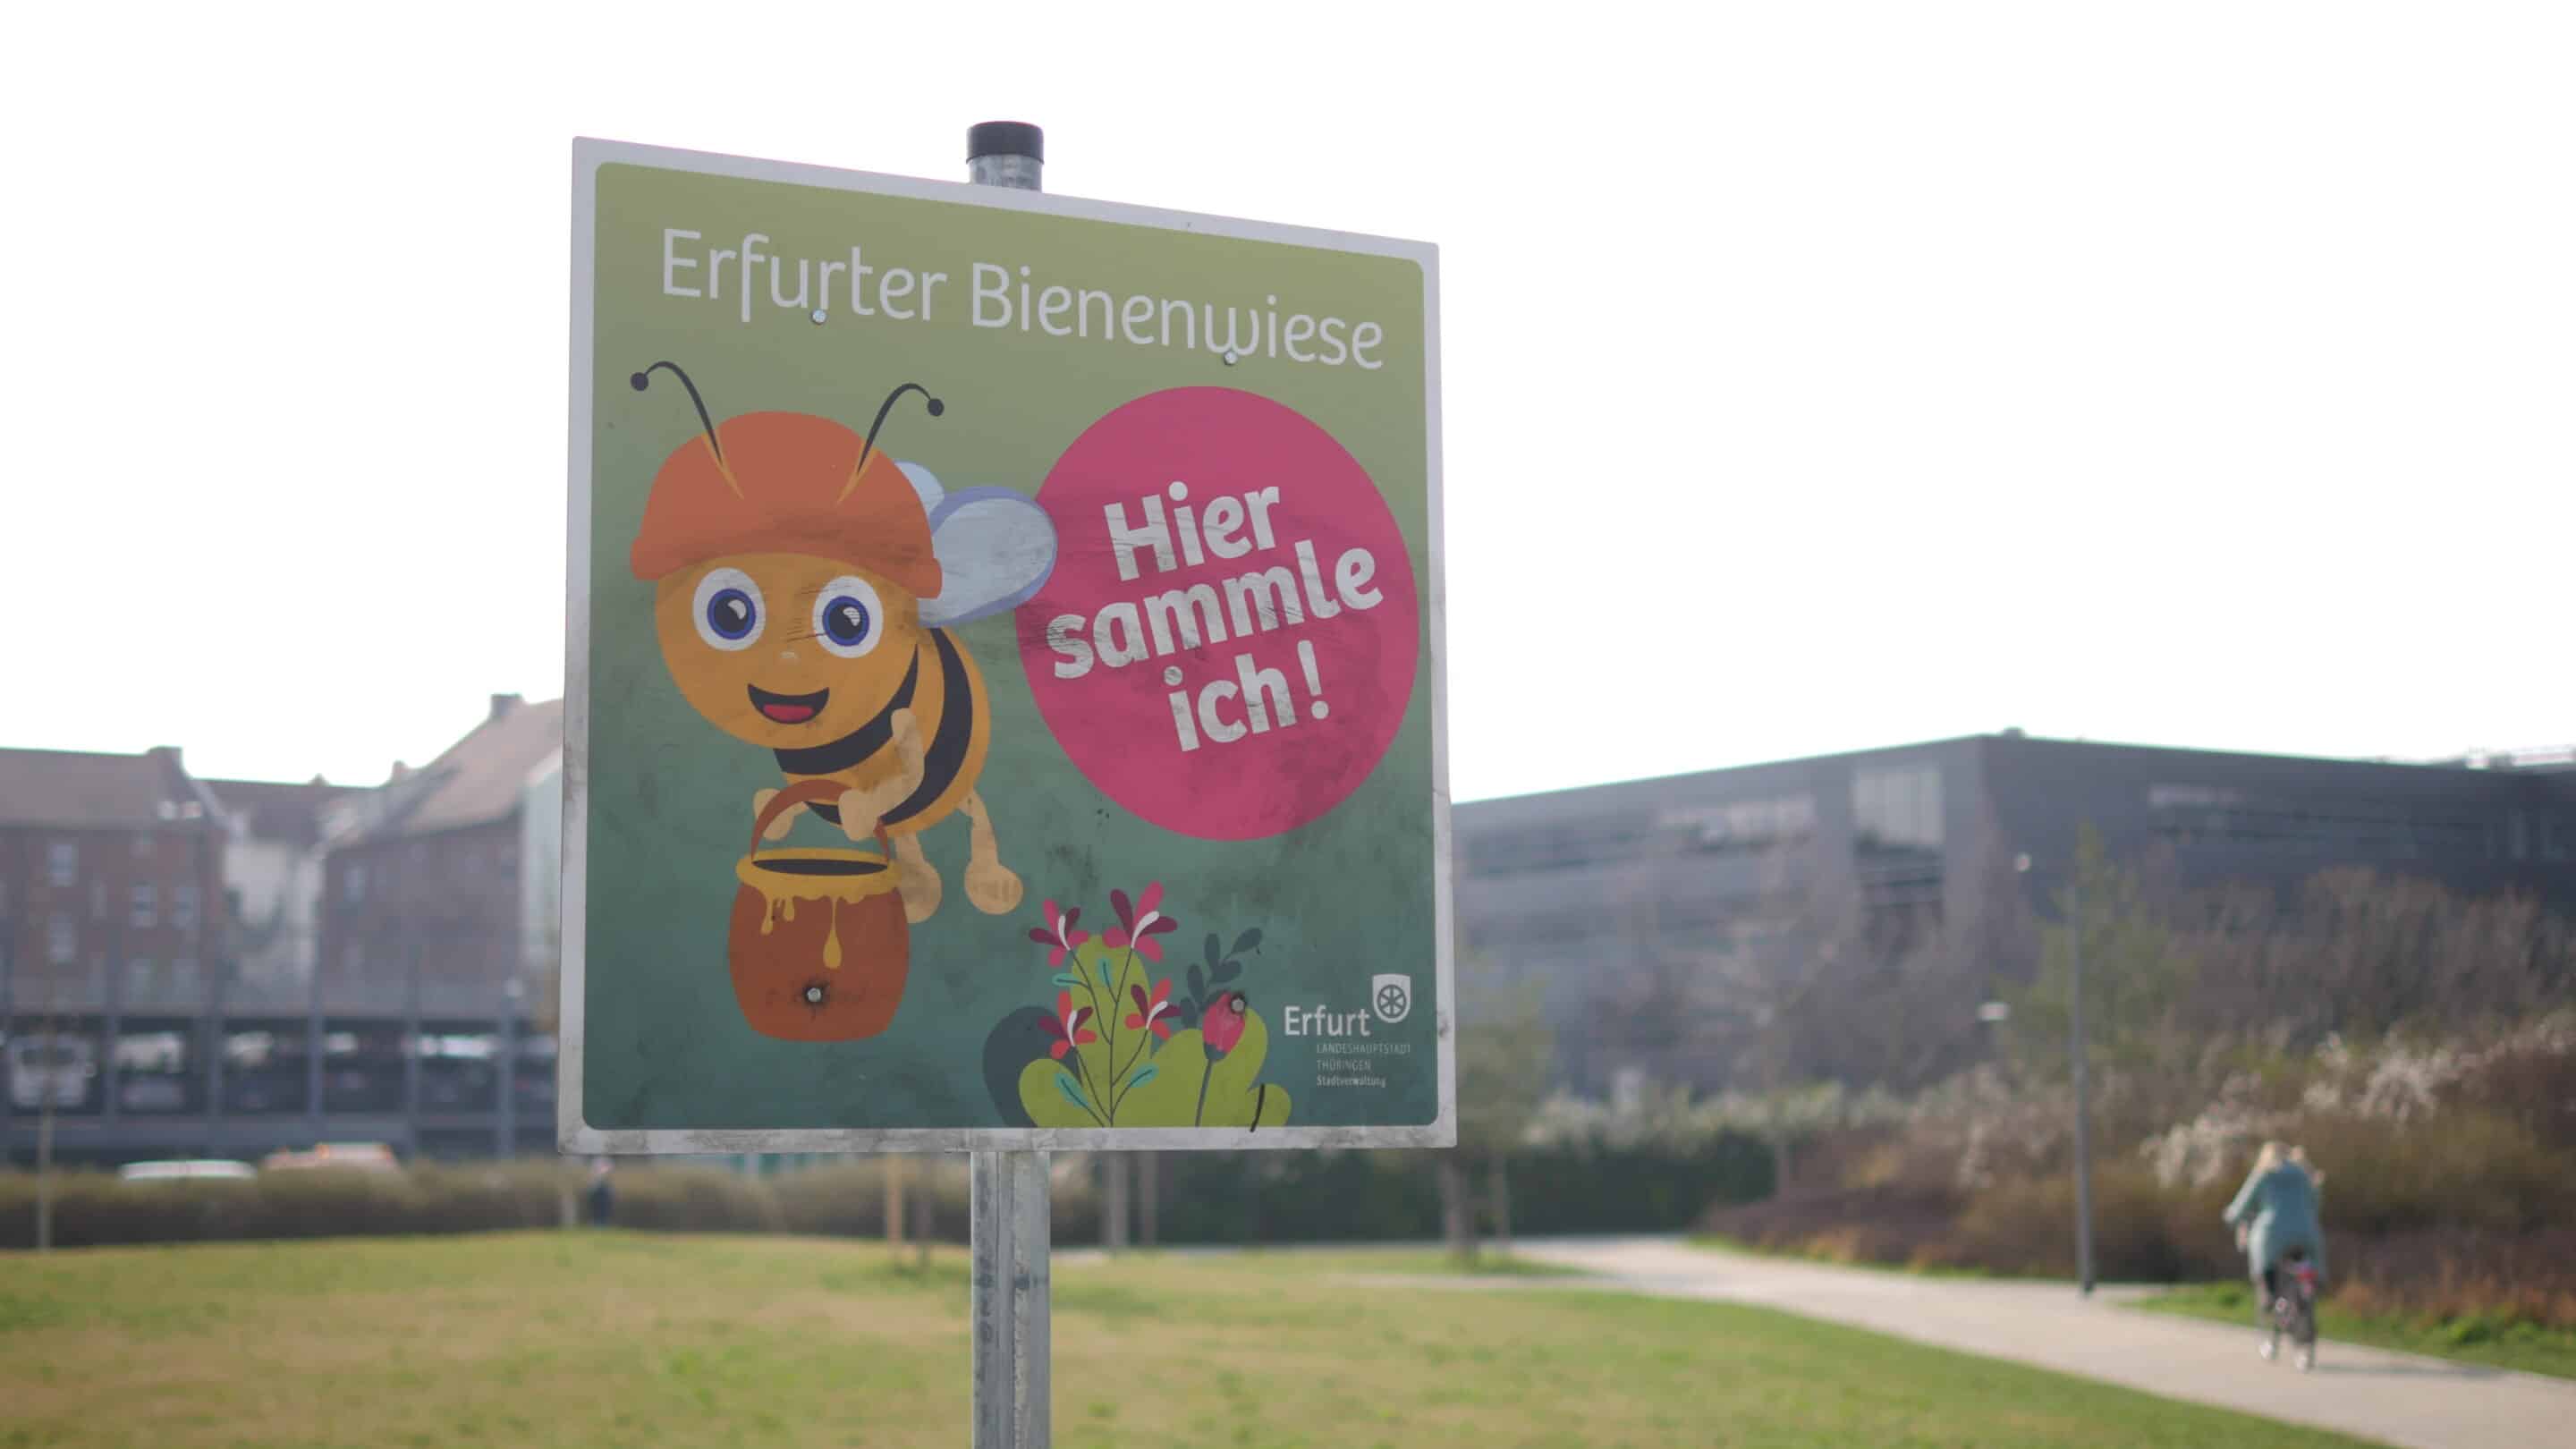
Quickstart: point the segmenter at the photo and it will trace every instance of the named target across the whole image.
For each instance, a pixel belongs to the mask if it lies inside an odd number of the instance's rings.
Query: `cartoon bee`
[[[912,381],[887,393],[865,438],[831,419],[793,412],[744,413],[715,425],[693,381],[672,361],[656,361],[629,379],[639,393],[664,369],[686,389],[703,432],[671,453],[655,477],[630,559],[636,577],[656,584],[655,623],[665,662],[682,696],[727,734],[772,751],[790,785],[826,779],[842,787],[836,798],[779,811],[766,836],[778,840],[806,809],[856,840],[889,843],[906,917],[917,924],[937,911],[943,888],[918,839],[921,831],[962,810],[971,825],[964,891],[979,911],[1004,914],[1019,904],[1023,882],[1001,862],[990,815],[977,787],[990,742],[990,701],[977,666],[948,630],[1031,598],[1053,570],[1058,545],[1051,521],[1032,499],[1003,487],[946,492],[929,471],[876,450],[878,431],[906,393],[920,393],[934,419],[945,404]],[[750,802],[755,818],[779,792],[762,789]]]

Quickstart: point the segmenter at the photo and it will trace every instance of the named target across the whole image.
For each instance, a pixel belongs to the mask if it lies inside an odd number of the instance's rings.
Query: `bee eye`
[[[870,653],[883,633],[883,608],[878,595],[869,582],[855,576],[842,576],[825,585],[817,594],[814,618],[814,634],[822,646],[836,657],[853,658]]]
[[[748,575],[737,569],[721,568],[709,571],[697,584],[693,604],[693,620],[703,641],[715,649],[733,651],[749,647],[763,632],[764,610],[760,589]]]

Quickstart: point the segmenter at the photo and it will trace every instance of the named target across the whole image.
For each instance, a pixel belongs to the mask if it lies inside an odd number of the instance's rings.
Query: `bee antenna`
[[[840,497],[845,498],[856,485],[861,472],[872,454],[877,436],[896,402],[907,392],[919,392],[925,398],[927,411],[934,418],[944,415],[945,403],[916,382],[908,382],[893,389],[882,402]]]
[[[703,432],[724,483],[738,497],[742,496],[740,487],[724,457],[716,430],[698,389],[680,366],[668,360],[660,360],[630,375],[630,386],[639,393],[646,390],[651,372],[667,369],[684,387],[701,422]]]
[[[675,363],[665,360],[655,362],[646,368],[631,375],[630,384],[634,390],[641,392],[647,389],[650,373],[666,369],[679,380],[686,391],[700,419],[705,436],[717,459],[721,462],[723,457],[717,434],[699,391],[685,372]]]

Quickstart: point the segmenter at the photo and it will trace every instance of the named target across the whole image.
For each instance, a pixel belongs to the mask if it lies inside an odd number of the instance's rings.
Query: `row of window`
[[[172,886],[169,899],[168,924],[179,929],[193,929],[198,922],[199,890],[193,883]],[[152,883],[140,883],[131,888],[129,925],[148,928],[159,924],[159,890]]]
[[[168,995],[191,996],[201,988],[198,962],[193,958],[181,957],[162,962],[149,958],[132,959],[126,963],[125,994],[128,1000],[144,1000]]]
[[[1810,794],[1788,796],[1668,809],[1657,818],[1659,828],[1690,831],[1692,847],[1703,853],[1728,853],[1759,850],[1800,843],[1812,837],[1816,819],[1815,800]]]
[[[1547,829],[1477,835],[1465,842],[1467,874],[1485,876],[1562,869],[1636,859],[1678,835],[1683,849],[1698,854],[1746,853],[1801,845],[1814,837],[1819,812],[1813,794],[1799,793],[1765,798],[1670,807],[1657,813],[1651,821],[1604,820]],[[1857,849],[1861,854],[1941,851],[1945,838],[1943,779],[1936,764],[1856,768],[1851,779],[1851,818]]]
[[[2576,857],[2576,824],[2514,811],[2495,816],[2443,813],[2396,803],[2304,800],[2209,786],[2160,784],[2149,787],[2148,800],[2160,836],[2183,844],[2219,844],[2326,854],[2408,858],[2443,857],[2562,860]]]
[[[149,882],[132,885],[129,897],[129,924],[139,927],[152,927],[162,923],[164,901],[160,886]],[[200,888],[192,882],[170,886],[167,899],[167,924],[182,929],[193,929],[198,923],[201,900]],[[106,881],[94,879],[91,884],[91,915],[102,919],[107,915],[108,889]],[[7,917],[9,904],[6,881],[0,881],[0,918]],[[58,886],[67,886],[69,882],[53,877],[48,879]]]
[[[76,918],[58,914],[49,918],[46,924],[46,956],[52,964],[67,965],[77,959],[80,933]],[[168,926],[183,931],[195,929],[198,923],[195,887],[184,887],[174,891]],[[149,888],[139,887],[131,922],[134,927],[151,928],[157,924],[157,916],[141,892]]]
[[[80,844],[73,840],[55,840],[47,843],[44,874],[47,884],[59,889],[72,888],[78,883],[80,869]],[[154,857],[157,847],[156,838],[149,833],[135,833],[130,838],[129,851],[134,860],[148,860]]]
[[[414,843],[409,850],[405,864],[413,871],[424,871],[434,864],[453,877],[475,878],[496,871],[505,873],[517,867],[516,847],[506,844],[475,843],[434,849],[426,843]],[[366,860],[351,859],[342,861],[338,868],[338,896],[344,905],[358,905],[368,900],[371,891],[382,895],[392,888],[391,872],[380,863],[373,871]]]
[[[48,1103],[61,1112],[86,1115],[101,1111],[112,1080],[121,1113],[144,1114],[204,1111],[219,1079],[222,1111],[250,1115],[308,1111],[315,1066],[326,1111],[401,1111],[412,1101],[428,1111],[490,1111],[496,1107],[505,1077],[518,1108],[541,1115],[553,1100],[552,1038],[521,1037],[515,1057],[496,1036],[423,1037],[410,1052],[399,1038],[334,1031],[326,1037],[321,1063],[311,1062],[310,1045],[302,1036],[240,1030],[224,1034],[220,1078],[208,1079],[208,1044],[194,1032],[65,1030],[41,1034],[20,1033],[0,1043],[0,1074],[11,1109],[25,1111]],[[415,1077],[404,1057],[415,1052],[421,1058]]]
[[[149,957],[130,958],[125,963],[124,979],[127,995],[137,997],[158,994],[166,990],[186,994],[196,991],[201,979],[198,959],[182,955],[165,961]],[[49,931],[47,958],[53,966],[70,966],[77,960],[76,943],[67,931]]]
[[[477,844],[437,851],[437,862],[457,874],[472,876],[494,869],[508,871],[516,866],[516,851],[508,845]],[[80,849],[77,841],[61,840],[47,842],[44,878],[48,885],[59,890],[77,887],[80,874]],[[345,903],[356,905],[368,899],[371,881],[367,862],[353,859],[344,863],[340,871],[340,896]],[[171,923],[184,928],[194,924],[197,888],[193,885],[176,887],[171,909]],[[152,926],[157,910],[153,885],[135,885],[133,925]],[[432,861],[431,846],[418,842],[410,848],[408,865],[418,870]],[[150,858],[154,843],[148,834],[133,837],[133,854],[138,858]],[[98,909],[104,911],[104,882],[92,881]],[[6,897],[0,894],[0,913],[5,913]]]

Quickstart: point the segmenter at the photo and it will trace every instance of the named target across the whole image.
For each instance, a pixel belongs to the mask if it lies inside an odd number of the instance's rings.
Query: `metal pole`
[[[881,1156],[883,1201],[882,1208],[886,1238],[892,1259],[904,1243],[905,1181],[905,1160],[902,1155],[889,1153]]]
[[[228,1038],[224,1025],[230,979],[238,964],[228,951],[221,956],[201,957],[210,966],[209,994],[201,1038],[204,1043],[205,1131],[208,1157],[222,1156],[223,1136],[224,1056]]]
[[[516,1158],[515,1086],[517,1071],[519,1013],[523,989],[518,975],[512,974],[504,988],[505,1007],[499,1033],[496,1114],[496,1157],[504,1161]]]
[[[216,836],[202,831],[195,838],[190,852],[191,888],[197,891],[195,913],[187,926],[172,925],[186,934],[183,939],[206,973],[206,997],[201,1020],[203,1025],[206,1153],[210,1157],[224,1156],[223,1096],[225,1047],[228,1039],[224,1024],[233,978],[240,969],[237,938],[228,911],[220,935],[215,927],[217,902],[223,901],[219,869],[208,870]]]
[[[101,1122],[112,1125],[120,1119],[123,1082],[118,1049],[122,1035],[124,1006],[122,984],[131,964],[126,958],[125,903],[116,902],[108,919],[109,947],[104,963],[101,990],[103,1023],[99,1079],[102,1085]]]
[[[405,1146],[410,1160],[420,1156],[423,1060],[421,1056],[423,1031],[422,980],[424,942],[416,937],[410,944],[408,952],[408,983],[404,1024],[402,1071],[403,1114],[408,1140]]]
[[[2074,1103],[2074,1144],[2077,1214],[2076,1230],[2080,1291],[2089,1296],[2094,1287],[2086,1045],[2082,1009],[2084,915],[2079,882],[2069,886],[2074,921],[2071,936],[2070,1023],[2071,1072]]]
[[[1050,1442],[1050,1311],[1049,1250],[1050,1216],[1048,1154],[1041,1152],[978,1152],[972,1153],[970,1206],[972,1359],[972,1449],[1044,1449]]]
[[[972,1449],[1045,1449],[1050,1442],[1050,1308],[1049,1261],[1051,1226],[1048,1153],[978,1151],[970,1155],[970,1205],[972,1360]],[[969,128],[968,169],[973,184],[1041,191],[1043,135],[1037,126],[1014,122],[986,122]]]
[[[58,1091],[59,1019],[57,1013],[58,976],[62,963],[48,961],[44,1005],[46,1026],[40,1072],[40,1101],[37,1149],[36,1252],[47,1253],[52,1248],[53,1192],[52,1150]]]
[[[325,1020],[324,975],[325,966],[320,941],[316,939],[304,941],[305,967],[308,974],[308,995],[304,1068],[306,1096],[305,1110],[311,1139],[317,1143],[324,1138],[325,1054],[326,1025]],[[320,930],[318,920],[313,929]]]
[[[18,1036],[19,1023],[15,959],[5,935],[0,935],[0,1172],[14,1164],[14,1106],[8,1045]]]
[[[1152,1248],[1159,1243],[1159,1203],[1161,1187],[1158,1155],[1151,1152],[1136,1154],[1135,1163],[1138,1173],[1138,1205],[1139,1209],[1138,1240],[1143,1247]]]
[[[1102,1208],[1103,1246],[1111,1252],[1123,1251],[1129,1244],[1128,1226],[1131,1218],[1131,1163],[1127,1153],[1113,1152],[1100,1154],[1103,1176]]]

